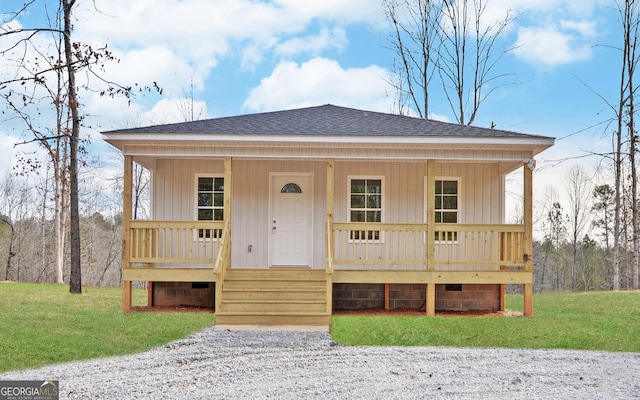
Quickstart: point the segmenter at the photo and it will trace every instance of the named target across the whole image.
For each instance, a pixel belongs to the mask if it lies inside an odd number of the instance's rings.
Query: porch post
[[[535,167],[535,160],[531,160],[523,164],[524,178],[524,223],[525,227],[524,238],[524,260],[525,270],[531,272],[533,281],[533,248],[532,227],[533,223],[532,200],[533,184],[532,186],[533,176],[533,170]],[[529,316],[533,315],[533,283],[523,285],[524,304],[523,311],[525,316]]]
[[[435,268],[435,181],[435,160],[427,160],[427,217],[426,246],[425,262],[428,275],[430,278],[432,272]],[[436,285],[429,279],[426,289],[426,310],[427,316],[435,316]]]
[[[132,303],[132,290],[131,281],[124,279],[125,273],[131,266],[129,250],[130,244],[130,228],[133,208],[132,203],[133,179],[132,180],[133,170],[133,157],[125,154],[124,159],[124,183],[123,215],[122,238],[122,258],[121,267],[123,272],[122,291],[122,311],[127,312],[131,311]]]
[[[333,258],[334,254],[328,254],[333,251],[333,244],[335,243],[334,236],[333,220],[334,216],[334,202],[335,178],[334,159],[327,159],[326,180],[326,217],[327,231],[325,240],[327,240],[327,244],[325,247],[327,252],[326,257],[326,270],[328,275],[327,278],[326,288],[327,304],[326,311],[330,316],[332,313],[332,296],[333,282],[332,278],[333,268]]]
[[[224,190],[223,197],[224,195],[223,213],[225,221],[228,220],[231,222],[232,214],[232,197],[233,185],[232,162],[232,157],[225,157],[224,162]],[[225,260],[223,265],[230,267],[231,265],[231,250],[227,254],[227,259]],[[230,226],[230,232],[231,230],[231,223]]]
[[[327,183],[326,192],[326,221],[330,223],[331,235],[333,231],[333,227],[334,205],[334,179],[334,159],[328,159],[327,162],[326,179]]]

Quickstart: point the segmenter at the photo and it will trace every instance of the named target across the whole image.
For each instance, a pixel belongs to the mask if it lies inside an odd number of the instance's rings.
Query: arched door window
[[[288,183],[284,185],[281,190],[281,193],[302,193],[300,186],[295,183]]]

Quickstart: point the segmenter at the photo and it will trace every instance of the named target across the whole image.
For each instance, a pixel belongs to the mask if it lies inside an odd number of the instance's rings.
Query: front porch
[[[224,217],[222,221],[167,220],[145,221],[132,220],[132,156],[125,154],[125,192],[123,234],[123,312],[131,309],[131,281],[168,282],[213,282],[215,286],[214,307],[220,323],[283,324],[287,323],[328,324],[333,310],[333,284],[409,284],[424,285],[426,315],[433,316],[436,312],[436,285],[456,284],[469,285],[500,285],[500,308],[504,309],[504,286],[508,284],[523,285],[525,315],[532,315],[532,172],[529,164],[523,163],[524,198],[524,224],[489,224],[435,223],[435,160],[426,160],[427,209],[425,222],[419,223],[404,223],[386,222],[364,223],[335,221],[335,204],[334,159],[325,160],[326,170],[324,256],[324,265],[309,265],[313,276],[303,278],[299,268],[283,269],[238,268],[234,265],[232,235],[233,176],[231,156],[224,158]]]

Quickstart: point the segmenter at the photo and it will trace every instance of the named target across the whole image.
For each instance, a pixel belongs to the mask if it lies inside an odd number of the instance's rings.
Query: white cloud
[[[261,61],[263,54],[291,39],[291,35],[303,34],[314,22],[320,22],[325,26],[360,22],[367,23],[380,14],[380,4],[366,0],[355,0],[347,2],[336,0],[306,2],[286,0],[277,1],[227,0],[210,1],[206,0],[110,0],[97,3],[98,11],[89,8],[78,8],[76,14],[78,21],[76,25],[77,32],[84,41],[107,40],[111,46],[125,53],[137,48],[155,46],[160,42],[175,53],[174,58],[179,58],[192,65],[205,63],[210,68],[216,65],[219,59],[238,49],[250,48],[248,52],[239,50],[245,63]],[[208,74],[208,68],[200,73]]]
[[[438,121],[450,123],[451,122],[450,118],[446,115],[433,113],[430,113],[428,116],[429,119]]]
[[[258,87],[252,89],[242,108],[255,112],[312,106],[330,103],[337,105],[387,112],[391,111],[392,101],[387,95],[389,87],[385,80],[389,74],[381,67],[373,65],[365,68],[355,68],[343,69],[336,61],[323,58],[314,58],[307,62],[300,64],[293,62],[282,62],[277,66],[269,77],[263,79]]]
[[[547,26],[543,27],[523,28],[519,29],[518,34],[516,55],[523,60],[533,64],[541,64],[547,66],[551,66],[586,60],[592,56],[592,50],[590,45],[580,33],[573,29],[573,24],[567,22],[564,29],[559,29]]]
[[[112,82],[116,82],[121,85],[137,85],[150,86],[156,81],[166,91],[170,93],[178,93],[193,80],[195,87],[203,87],[204,76],[213,65],[199,64],[191,64],[185,59],[180,57],[171,49],[164,46],[151,46],[146,48],[129,51],[123,54],[116,52],[119,62],[108,63],[106,70],[103,76]]]
[[[210,118],[207,109],[206,103],[201,101],[195,101],[192,103],[187,99],[179,98],[181,99],[163,99],[156,103],[152,109],[146,112],[142,113],[141,117],[142,125],[150,125],[163,124]]]
[[[82,92],[83,112],[87,114],[86,123],[98,131],[102,131],[130,127],[136,127],[141,126],[140,117],[143,111],[142,107],[139,103],[133,102],[129,104],[128,99],[121,96],[117,96],[112,98],[107,96],[100,96],[99,93],[90,93]]]
[[[592,46],[598,35],[599,25],[603,23],[602,15],[596,13],[610,6],[610,1],[604,0],[494,0],[488,4],[492,11],[510,9],[517,17],[513,24],[517,32],[516,47],[516,55],[522,60],[537,65],[552,66],[587,60],[592,57]]]
[[[310,53],[314,55],[318,55],[324,50],[333,48],[340,50],[344,48],[348,43],[344,28],[334,28],[332,29],[324,28],[317,34],[311,35],[304,37],[297,37],[287,40],[275,48],[275,53],[282,56],[287,56],[305,53]]]
[[[562,20],[560,23],[560,27],[565,31],[574,31],[581,35],[585,38],[592,38],[596,37],[597,33],[597,25],[592,21],[581,21]]]
[[[607,5],[611,2],[607,0],[492,0],[487,6],[494,8],[511,9],[517,13],[547,13],[552,12],[558,16],[563,17],[571,16],[574,17],[586,17],[591,16],[595,8],[602,5]]]

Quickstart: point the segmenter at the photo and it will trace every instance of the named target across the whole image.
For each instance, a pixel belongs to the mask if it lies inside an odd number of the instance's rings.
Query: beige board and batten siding
[[[271,227],[269,220],[269,191],[270,173],[313,173],[314,196],[313,207],[314,230],[313,235],[313,268],[324,268],[324,231],[326,171],[326,163],[320,160],[311,162],[288,160],[233,160],[232,165],[234,186],[232,200],[232,268],[267,268],[269,263],[269,235]],[[180,159],[164,160],[160,159],[154,174],[153,190],[154,194],[154,220],[195,220],[196,175],[222,175],[224,171],[224,161],[215,159]],[[206,265],[190,265],[190,267],[209,267]]]
[[[233,201],[232,265],[236,268],[267,268],[269,261],[269,181],[270,173],[313,173],[314,196],[313,203],[313,268],[325,268],[325,212],[326,164],[325,160],[309,161],[283,160],[249,160],[235,159],[233,163],[234,186]],[[424,223],[424,200],[426,167],[426,162],[385,162],[335,161],[335,221],[348,222],[348,176],[385,176],[385,222]],[[224,162],[220,159],[159,159],[153,180],[153,218],[157,220],[195,220],[195,178],[197,174],[224,174]],[[502,191],[504,181],[498,163],[437,163],[436,168],[436,177],[460,178],[460,223],[503,223],[504,198]],[[190,267],[208,267],[208,265],[190,265]]]
[[[384,222],[413,223],[423,223],[425,219],[425,204],[424,195],[425,191],[426,163],[402,162],[335,162],[335,221],[348,222],[348,176],[385,176],[385,199]],[[503,223],[504,207],[504,198],[502,194],[503,178],[499,174],[499,167],[497,163],[437,163],[435,169],[436,178],[460,178],[460,198],[462,202],[460,209],[460,223],[486,224],[496,224]]]
[[[427,169],[426,163],[402,162],[335,162],[335,222],[349,222],[348,200],[348,177],[384,177],[384,223],[425,223],[425,193]],[[504,198],[503,193],[504,177],[500,175],[499,163],[437,163],[435,169],[436,179],[459,179],[459,197],[461,201],[459,209],[459,223],[480,224],[501,224],[504,219]],[[425,265],[358,265],[357,267],[349,266],[336,266],[337,269],[422,270]],[[420,236],[413,240],[413,245],[404,245],[400,252],[402,259],[416,259],[411,255],[417,253],[424,255],[424,239]],[[373,254],[387,247],[386,242],[382,245],[369,245],[369,253]],[[469,265],[454,267],[458,270],[486,269],[486,267]],[[497,242],[492,247],[493,257],[497,257]],[[436,247],[436,256],[444,249]],[[456,252],[456,245],[446,251]],[[461,236],[459,244],[464,244],[464,240]],[[437,269],[450,269],[442,266]],[[353,251],[344,250],[353,255]]]
[[[224,160],[220,159],[159,159],[156,164],[156,169],[152,175],[152,219],[159,220],[189,221],[197,219],[195,208],[196,202],[196,174],[209,174],[222,176],[224,172]],[[189,264],[188,268],[211,268],[211,264]],[[184,267],[184,265],[158,264],[156,268],[169,267]]]
[[[234,160],[233,165],[234,182],[232,224],[232,267],[237,268],[267,268],[269,264],[269,249],[272,224],[269,219],[270,213],[270,174],[312,174],[313,188],[313,196],[312,269],[325,269],[324,235],[325,227],[325,210],[326,164],[325,160],[311,161],[281,160]]]

